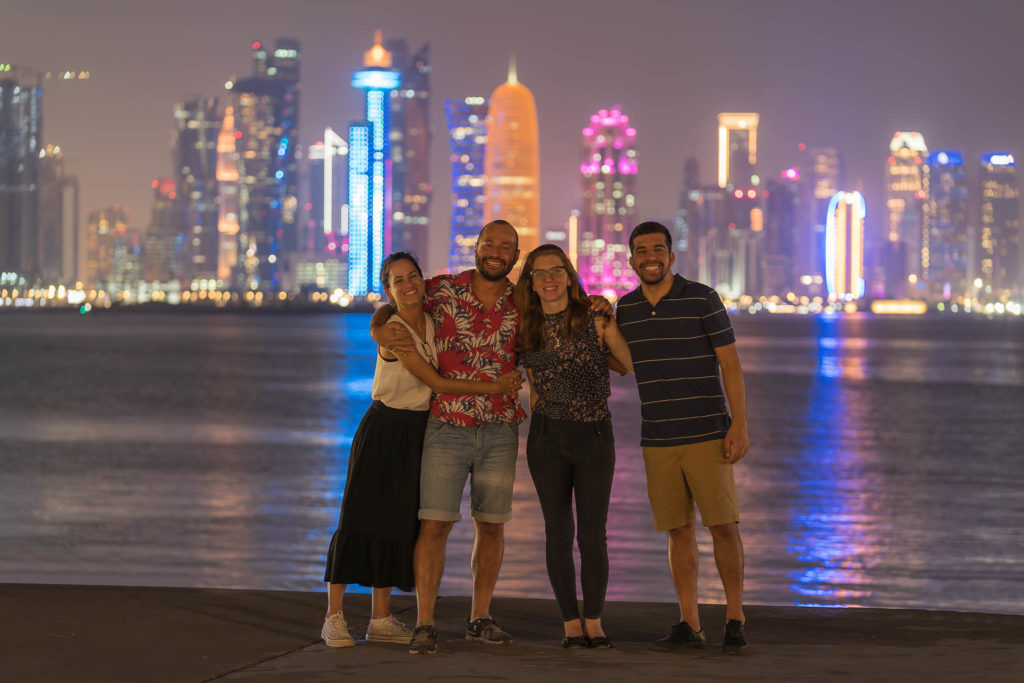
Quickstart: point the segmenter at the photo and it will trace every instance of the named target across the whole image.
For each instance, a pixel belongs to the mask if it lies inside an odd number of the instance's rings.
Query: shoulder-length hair
[[[539,297],[533,287],[532,271],[536,260],[539,256],[552,255],[558,256],[566,270],[567,280],[568,304],[564,318],[565,324],[560,335],[564,340],[572,339],[581,332],[586,324],[590,303],[576,270],[562,249],[555,244],[544,244],[531,251],[526,258],[517,284],[514,291],[514,298],[520,312],[520,325],[518,335],[518,345],[520,350],[528,350],[540,348],[544,342],[544,317]]]

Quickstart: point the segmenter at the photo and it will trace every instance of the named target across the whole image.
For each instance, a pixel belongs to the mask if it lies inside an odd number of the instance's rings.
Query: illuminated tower
[[[1021,243],[1020,216],[1020,192],[1015,171],[1014,155],[1004,152],[981,154],[980,195],[981,208],[978,253],[979,266],[977,275],[982,289],[981,297],[985,299],[1002,300],[1020,291]]]
[[[967,293],[968,266],[967,185],[962,153],[958,150],[945,150],[931,153],[924,168],[922,188],[925,194],[921,246],[921,268],[925,294],[933,300],[957,300]]]
[[[842,157],[837,149],[828,147],[818,147],[805,150],[807,157],[801,170],[810,186],[811,199],[808,204],[809,218],[807,225],[809,232],[799,243],[798,266],[803,282],[809,276],[811,283],[810,292],[816,294],[822,293],[819,286],[823,279],[826,260],[825,250],[826,244],[826,226],[830,214],[829,207],[834,196],[846,184]]]
[[[324,129],[324,139],[309,147],[308,154],[310,169],[309,204],[307,208],[309,216],[304,249],[308,253],[345,260],[344,269],[347,269],[347,237],[348,223],[343,185],[347,164],[345,158],[348,153],[348,143],[330,127]]]
[[[580,170],[582,178],[582,206],[579,218],[578,271],[587,290],[596,293],[608,290],[620,294],[635,287],[635,280],[628,262],[628,246],[626,238],[634,223],[638,161],[635,145],[636,129],[630,126],[628,117],[616,108],[602,109],[590,117],[590,124],[582,130],[583,137]]]
[[[486,183],[485,223],[499,218],[509,222],[517,229],[522,258],[539,243],[539,148],[537,118],[534,97],[529,89],[518,82],[515,63],[511,60],[507,81],[494,90],[490,99],[485,167]]]
[[[217,100],[213,98],[201,98],[177,104],[174,109],[175,128],[173,150],[174,171],[177,187],[177,195],[184,208],[184,224],[181,229],[185,235],[185,248],[187,268],[186,277],[192,279],[209,279],[216,273],[218,238],[217,230],[218,210],[218,194],[216,173],[218,133],[221,127],[221,118],[217,110]]]
[[[239,218],[240,284],[246,289],[279,290],[284,262],[283,255],[297,249],[298,163],[299,70],[301,59],[298,41],[278,38],[271,54],[260,41],[252,43],[254,76],[227,85],[235,97],[234,107],[239,173]]]
[[[349,213],[348,290],[351,295],[362,296],[370,292],[381,293],[379,273],[384,254],[390,249],[391,234],[391,168],[389,123],[390,117],[390,92],[401,84],[401,74],[391,69],[392,56],[381,44],[381,33],[378,29],[373,47],[364,54],[364,69],[353,73],[351,86],[366,91],[366,120],[352,123],[349,128],[348,196]]]
[[[387,46],[393,56],[393,67],[401,73],[401,87],[390,92],[391,124],[390,136],[392,167],[391,251],[406,251],[417,255],[424,265],[429,254],[428,227],[431,195],[429,153],[431,138],[429,122],[430,102],[430,81],[429,44],[425,44],[410,57],[407,41],[402,40],[388,41]]]
[[[51,284],[61,282],[70,284],[76,282],[78,270],[77,262],[79,249],[78,220],[78,186],[76,178],[66,174],[63,152],[59,146],[47,145],[40,151],[38,163],[38,240],[41,270],[43,282]]]
[[[219,188],[219,209],[217,226],[218,242],[216,272],[218,281],[230,282],[238,259],[238,244],[237,235],[239,231],[238,213],[239,207],[239,181],[233,108],[229,106],[225,111],[216,146],[217,157],[216,166],[216,178]]]
[[[723,188],[739,188],[744,189],[757,186],[760,182],[756,175],[757,133],[759,118],[758,113],[719,113],[718,118],[719,131],[718,146],[718,187]]]
[[[23,284],[21,277],[32,283],[41,275],[37,239],[38,177],[38,161],[41,147],[41,87],[24,85],[9,75],[10,65],[0,65],[5,74],[0,77],[0,273],[4,284]]]
[[[885,276],[885,289],[887,296],[902,297],[912,293],[921,277],[921,246],[923,211],[925,195],[923,188],[923,167],[928,151],[922,134],[915,131],[896,131],[890,143],[885,182],[886,230],[882,257]]]
[[[159,282],[164,283],[177,280],[180,286],[185,269],[184,246],[185,237],[181,230],[183,223],[183,204],[178,201],[175,180],[171,178],[153,179],[151,186],[154,192],[150,223],[146,229],[144,239],[145,251],[144,278],[147,282]]]
[[[839,191],[830,200],[826,225],[825,270],[825,278],[830,300],[852,300],[862,298],[865,290],[864,267],[864,222],[866,210],[864,199],[860,192]]]
[[[448,255],[448,268],[456,273],[475,267],[474,250],[477,236],[484,222],[485,190],[485,158],[487,139],[487,119],[488,105],[484,97],[468,97],[462,99],[445,101],[445,112],[450,154],[451,184],[451,204],[450,243]]]

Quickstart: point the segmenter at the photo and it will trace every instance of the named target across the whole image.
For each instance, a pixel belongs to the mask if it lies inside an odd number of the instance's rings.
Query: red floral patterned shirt
[[[440,374],[447,378],[483,381],[493,381],[516,368],[516,349],[519,314],[514,302],[512,283],[506,279],[504,292],[491,310],[485,310],[471,289],[473,270],[454,275],[442,275],[426,280],[427,304],[425,308],[431,315],[435,326],[435,338]],[[459,426],[476,426],[486,423],[520,423],[526,418],[517,396],[438,394],[431,399],[431,414],[440,420]]]

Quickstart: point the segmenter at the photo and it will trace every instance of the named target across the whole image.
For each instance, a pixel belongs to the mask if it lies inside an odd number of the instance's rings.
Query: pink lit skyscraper
[[[590,124],[583,129],[582,157],[580,167],[582,179],[582,205],[579,219],[578,270],[589,293],[597,293],[609,290],[617,295],[635,287],[635,279],[628,263],[628,237],[636,210],[636,190],[638,158],[635,146],[636,131],[619,107],[601,110],[590,117]]]

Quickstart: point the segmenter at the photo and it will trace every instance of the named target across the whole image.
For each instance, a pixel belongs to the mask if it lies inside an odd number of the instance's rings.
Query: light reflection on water
[[[24,315],[0,317],[0,371],[0,581],[217,586],[298,589],[320,588],[324,555],[337,515],[352,434],[368,403],[375,352],[362,315],[310,316],[160,315],[134,314],[100,316]],[[1024,403],[1024,336],[1021,325],[981,319],[812,318],[748,316],[734,318],[747,379],[753,451],[736,471],[747,560],[747,600],[752,603],[965,609],[1023,613],[1024,437],[1019,413]],[[652,531],[640,450],[636,390],[632,378],[613,378],[612,406],[617,446],[617,465],[609,523],[610,599],[673,601],[663,535]],[[519,465],[499,594],[548,597],[541,514],[523,456]],[[452,533],[442,594],[468,594],[472,525],[466,520]],[[723,601],[706,532],[700,529],[702,601]]]

